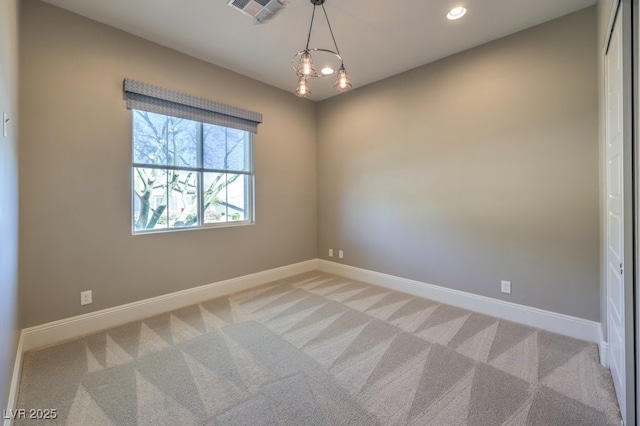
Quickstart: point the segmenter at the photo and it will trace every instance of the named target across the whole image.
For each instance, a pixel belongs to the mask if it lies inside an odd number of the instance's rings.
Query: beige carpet
[[[367,284],[314,271],[283,280],[36,351],[25,354],[18,408],[57,409],[58,418],[40,424],[99,425],[537,425],[620,425],[609,371],[600,366],[595,345]],[[15,424],[38,424],[31,419]]]

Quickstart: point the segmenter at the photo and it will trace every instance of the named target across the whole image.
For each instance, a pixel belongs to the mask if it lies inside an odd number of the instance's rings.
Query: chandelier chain
[[[314,21],[316,7],[314,6],[313,8],[311,22],[307,41],[305,50],[309,51],[309,47],[310,39],[311,35]],[[324,10],[324,5],[323,8]],[[325,14],[326,16],[326,11]]]
[[[326,10],[324,6],[324,4],[321,4],[326,19],[331,36],[333,40],[336,51],[337,54],[340,55],[340,52],[335,39],[332,29]],[[314,13],[315,11],[315,6],[314,8]]]

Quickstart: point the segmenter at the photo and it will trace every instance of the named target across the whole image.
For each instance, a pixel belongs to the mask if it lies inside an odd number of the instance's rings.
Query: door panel
[[[625,295],[623,271],[624,247],[624,209],[622,192],[624,168],[623,149],[623,106],[622,51],[620,19],[616,19],[614,25],[608,50],[605,59],[606,97],[606,191],[606,207],[607,211],[606,232],[607,256],[607,312],[609,351],[609,362],[615,389],[624,419],[626,411],[625,340]]]

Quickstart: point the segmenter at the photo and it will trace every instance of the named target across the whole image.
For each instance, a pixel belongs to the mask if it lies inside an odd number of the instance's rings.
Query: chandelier
[[[344,92],[352,88],[349,77],[344,66],[344,62],[337,45],[324,5],[325,0],[310,0],[314,6],[306,46],[304,49],[295,54],[292,60],[292,66],[298,77],[298,85],[295,94],[300,97],[309,97],[311,94],[308,84],[308,79],[314,77],[318,78],[336,75],[336,81],[334,85],[334,89],[339,92]],[[335,50],[320,48],[310,48],[309,46],[315,15],[316,7],[321,6],[334,44]],[[314,54],[317,57],[315,63],[320,63],[318,59],[322,56],[323,67],[320,71],[316,71],[314,63]],[[334,66],[328,65],[324,65],[324,61],[333,62]]]

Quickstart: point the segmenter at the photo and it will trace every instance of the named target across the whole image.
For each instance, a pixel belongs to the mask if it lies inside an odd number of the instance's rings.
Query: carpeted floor
[[[57,409],[57,420],[44,420],[40,424],[99,425],[459,425],[620,425],[610,372],[600,365],[595,345],[367,284],[317,272],[311,272],[57,345],[25,354],[17,408]],[[38,424],[32,420],[18,420],[15,424]]]

